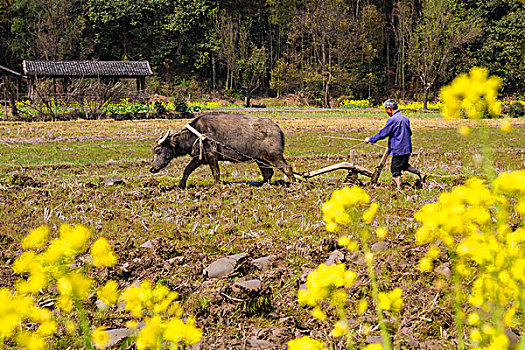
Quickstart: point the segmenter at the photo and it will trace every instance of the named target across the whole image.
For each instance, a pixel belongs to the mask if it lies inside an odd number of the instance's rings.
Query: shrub
[[[515,118],[521,117],[525,116],[525,105],[517,101],[510,104],[509,113],[510,117]]]

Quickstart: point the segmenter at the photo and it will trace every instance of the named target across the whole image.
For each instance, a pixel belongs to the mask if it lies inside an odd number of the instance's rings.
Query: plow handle
[[[380,162],[379,165],[376,166],[373,174],[371,178],[371,183],[376,184],[378,179],[387,160],[388,156],[388,148],[387,148],[384,153]]]

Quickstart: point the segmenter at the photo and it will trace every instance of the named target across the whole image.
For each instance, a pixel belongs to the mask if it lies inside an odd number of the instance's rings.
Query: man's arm
[[[387,137],[391,135],[392,131],[394,125],[391,119],[388,119],[384,127],[376,134],[366,139],[365,138],[365,142],[369,142],[374,143]]]

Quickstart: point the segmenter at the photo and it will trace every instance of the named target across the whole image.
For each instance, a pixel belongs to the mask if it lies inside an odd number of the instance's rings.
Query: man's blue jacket
[[[389,137],[388,144],[389,155],[394,155],[392,156],[411,154],[412,152],[412,148],[411,137],[412,133],[409,119],[397,110],[396,110],[387,121],[385,126],[375,135],[369,138],[370,143],[374,143],[387,137]]]

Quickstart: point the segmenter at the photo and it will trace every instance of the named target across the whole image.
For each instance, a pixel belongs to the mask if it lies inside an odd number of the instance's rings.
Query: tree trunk
[[[322,84],[324,84],[324,107],[327,108],[331,108],[330,104],[329,93],[329,83],[327,82],[326,82]]]
[[[212,74],[212,90],[215,90],[216,88],[216,69],[215,56],[213,51],[211,52]]]
[[[428,94],[429,88],[425,88],[424,91],[423,108],[425,110],[429,109],[427,108],[427,104]]]

